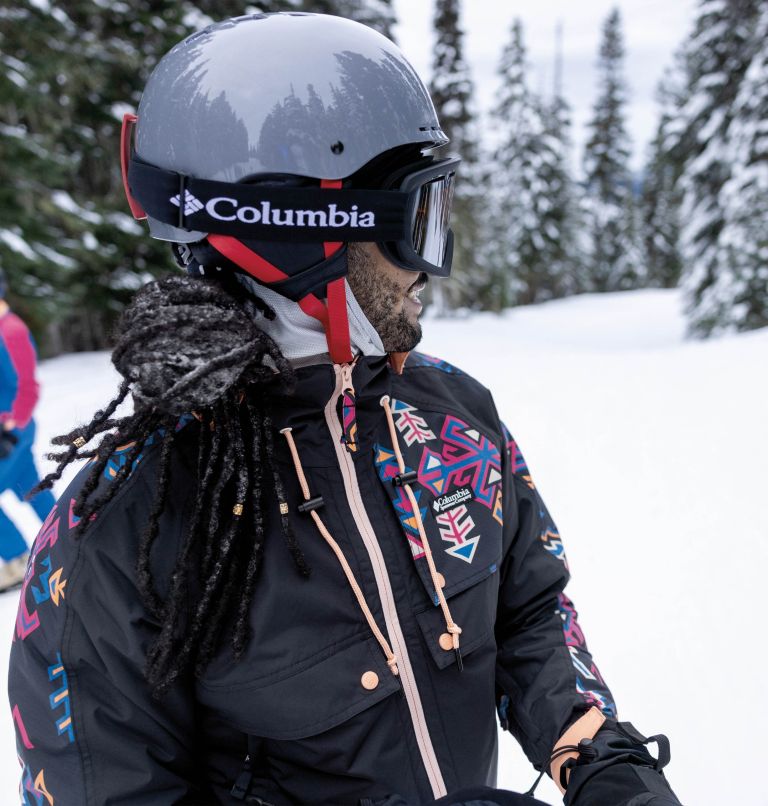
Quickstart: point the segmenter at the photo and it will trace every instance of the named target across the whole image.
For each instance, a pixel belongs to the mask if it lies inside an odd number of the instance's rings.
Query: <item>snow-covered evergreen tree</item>
[[[542,229],[551,236],[549,240],[549,255],[552,296],[564,296],[577,292],[579,285],[578,279],[584,260],[581,244],[581,212],[578,189],[572,175],[571,109],[562,92],[562,82],[558,79],[555,83],[555,91],[551,102],[544,105],[543,113],[544,127],[549,158],[543,165],[542,177],[545,182],[549,205],[542,219]]]
[[[517,19],[513,24],[510,38],[503,51],[499,68],[501,83],[494,112],[494,120],[498,139],[489,186],[493,201],[492,222],[489,243],[492,259],[490,307],[499,308],[515,303],[527,304],[563,295],[567,286],[566,278],[570,260],[570,183],[567,167],[568,113],[564,100],[558,95],[551,105],[546,105],[530,91],[526,79],[526,54],[521,20]]]
[[[458,153],[462,158],[453,207],[452,225],[455,236],[452,282],[444,287],[435,282],[434,292],[438,309],[475,304],[478,284],[483,273],[484,256],[479,213],[481,206],[481,184],[479,160],[479,139],[472,106],[473,86],[469,68],[463,57],[463,33],[460,23],[460,0],[436,0],[434,18],[436,42],[433,58],[433,73],[430,90],[442,128],[452,142],[442,150],[447,154]]]
[[[71,269],[74,260],[63,251],[73,239],[66,213],[53,203],[50,189],[63,186],[73,167],[73,159],[58,143],[57,131],[68,113],[68,97],[57,76],[67,74],[69,54],[63,48],[51,48],[49,43],[59,41],[66,33],[67,17],[37,7],[32,2],[19,2],[0,12],[0,182],[0,266],[8,277],[11,303],[38,333],[57,312],[53,292],[63,271],[62,261]]]
[[[615,8],[605,20],[598,59],[599,91],[589,126],[590,134],[585,150],[584,165],[586,195],[585,206],[588,219],[589,252],[584,274],[584,290],[609,291],[639,287],[643,280],[637,238],[632,182],[629,166],[630,142],[625,122],[626,88],[623,72],[624,49],[620,13]]]
[[[729,311],[728,296],[732,299],[737,286],[731,282],[737,235],[725,232],[727,221],[743,220],[740,214],[727,212],[724,190],[737,169],[731,143],[738,130],[733,128],[739,114],[748,114],[745,96],[737,103],[747,71],[764,43],[759,41],[756,31],[761,0],[700,0],[693,32],[682,52],[686,83],[684,97],[668,135],[666,148],[679,167],[679,187],[682,194],[682,248],[685,270],[683,281],[692,333],[706,335],[725,327],[752,327]],[[743,144],[746,135],[742,133],[737,136]]]
[[[178,41],[212,20],[244,13],[242,3],[235,0],[205,0],[147,3],[105,3],[100,0],[20,0],[0,13],[0,50],[4,69],[0,78],[0,240],[0,265],[6,270],[17,297],[11,300],[28,317],[45,352],[105,347],[114,319],[135,288],[151,276],[172,268],[167,246],[144,236],[144,228],[129,216],[120,176],[119,137],[123,112],[135,109],[148,74],[160,57]],[[264,11],[295,7],[289,0],[253,4]]]
[[[713,282],[701,290],[695,307],[691,311],[691,324],[695,331],[709,334],[726,330],[744,330],[768,326],[768,7],[763,3],[752,35],[754,48],[750,47],[751,59],[732,106],[732,120],[728,128],[726,158],[730,167],[730,178],[724,183],[720,196],[723,213],[723,225],[718,244],[721,262]]]
[[[643,255],[648,285],[669,288],[675,287],[679,282],[682,266],[680,247],[680,215],[681,197],[678,166],[666,147],[670,127],[674,125],[674,111],[679,101],[680,88],[675,86],[675,75],[669,72],[660,84],[657,95],[660,105],[660,118],[655,137],[651,144],[645,170],[641,203]]]

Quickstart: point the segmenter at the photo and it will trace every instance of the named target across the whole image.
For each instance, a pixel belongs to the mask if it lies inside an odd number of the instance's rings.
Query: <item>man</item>
[[[23,321],[11,311],[6,300],[7,284],[4,273],[0,270],[0,420],[2,427],[0,434],[0,491],[12,490],[22,502],[26,495],[39,481],[32,453],[35,434],[35,425],[32,416],[39,394],[35,377],[36,353],[29,331]],[[0,553],[3,563],[0,567],[0,593],[20,584],[24,577],[28,556],[27,543],[10,518],[0,508]],[[55,503],[52,494],[46,489],[29,501],[37,514],[43,521]]]
[[[629,723],[616,723],[612,698],[589,654],[572,605],[562,592],[568,577],[560,541],[514,440],[501,424],[488,391],[456,368],[412,351],[421,337],[419,294],[430,276],[447,277],[451,262],[450,203],[457,160],[429,154],[446,141],[425,88],[393,43],[361,25],[322,15],[277,14],[242,17],[212,26],[180,43],[158,65],[124,131],[122,168],[134,216],[148,219],[152,236],[169,241],[186,275],[147,285],[125,313],[112,359],[124,379],[117,397],[88,424],[57,440],[66,447],[50,483],[76,455],[92,460],[65,494],[35,544],[19,610],[10,676],[10,693],[27,797],[83,804],[259,803],[299,804],[533,803],[528,797],[495,791],[497,714],[541,772],[550,772],[576,806],[678,803],[661,772],[668,746],[661,736],[658,762]],[[130,392],[136,408],[129,418],[109,419]],[[37,599],[44,575],[55,569],[58,587]]]

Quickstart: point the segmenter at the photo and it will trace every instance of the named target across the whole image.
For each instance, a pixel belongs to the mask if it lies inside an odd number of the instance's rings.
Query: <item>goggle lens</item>
[[[413,248],[417,255],[434,266],[443,266],[449,234],[449,222],[454,190],[454,180],[455,176],[453,172],[426,183],[420,188],[419,195],[415,209],[412,231],[412,240]]]

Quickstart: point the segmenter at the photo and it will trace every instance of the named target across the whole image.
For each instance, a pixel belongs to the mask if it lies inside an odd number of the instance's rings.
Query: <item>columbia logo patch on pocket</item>
[[[432,504],[432,509],[435,514],[439,514],[474,499],[474,495],[470,487],[463,487],[435,499]]]

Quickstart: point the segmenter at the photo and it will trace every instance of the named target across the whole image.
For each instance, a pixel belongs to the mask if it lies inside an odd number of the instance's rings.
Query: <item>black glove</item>
[[[583,740],[579,744],[579,757],[566,762],[561,769],[562,774],[571,769],[564,801],[565,806],[681,806],[661,770],[670,760],[669,741],[662,735],[645,738],[630,723],[607,720],[592,740]],[[658,759],[654,759],[645,747],[649,742],[656,742],[659,749]]]
[[[451,794],[432,802],[430,806],[545,806],[544,803],[531,797],[507,791],[488,787],[471,787]],[[416,806],[415,801],[406,799],[398,795],[392,795],[387,798],[374,800],[366,798],[359,800],[359,806]],[[422,802],[419,806],[425,806]]]
[[[10,431],[0,431],[0,460],[8,457],[15,447],[18,442],[18,437]]]
[[[471,787],[444,797],[434,802],[434,806],[545,806],[542,802],[530,796],[516,793],[507,790],[495,789],[488,787]]]

